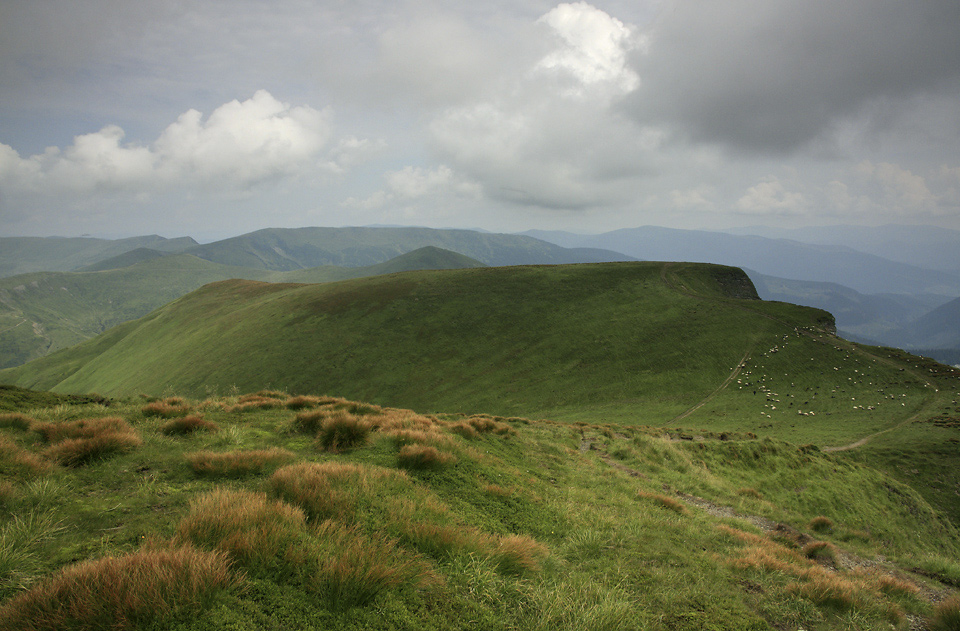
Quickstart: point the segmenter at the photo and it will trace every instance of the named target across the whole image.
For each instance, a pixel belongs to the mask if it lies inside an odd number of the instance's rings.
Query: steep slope
[[[910,340],[904,331],[903,327],[927,312],[943,304],[949,298],[930,294],[883,294],[867,295],[835,283],[825,283],[784,279],[746,270],[763,300],[776,300],[823,309],[834,315],[839,333],[850,339],[868,339],[874,342],[899,347],[905,346]]]
[[[906,327],[912,343],[912,348],[921,348],[932,349],[936,348],[953,349],[960,349],[960,297],[930,311]]]
[[[490,265],[548,264],[628,260],[632,258],[618,253],[592,250],[568,250],[543,241],[524,236],[484,233],[467,230],[441,230],[422,228],[374,228],[370,227],[326,228],[317,227],[293,229],[267,229],[192,248],[188,251],[199,257],[223,264],[281,271],[293,270],[328,265],[351,267],[367,266],[384,262],[401,254],[427,246],[433,246],[456,252]]]
[[[196,241],[188,237],[168,239],[155,235],[115,240],[82,237],[80,238],[0,237],[0,277],[43,271],[69,271],[140,248],[147,248],[170,253],[182,251],[189,247],[197,245]]]
[[[332,266],[286,273],[221,265],[186,254],[165,256],[152,250],[135,250],[95,266],[106,266],[103,271],[79,273],[36,273],[0,279],[0,368],[18,365],[90,338],[113,326],[142,316],[170,301],[213,281],[236,278],[266,281],[323,282],[416,269],[446,269],[482,266],[479,262],[456,253],[432,248],[412,252],[382,264],[361,268],[340,268]]]
[[[836,283],[866,294],[899,293],[909,294],[924,293],[956,295],[960,292],[960,274],[925,269],[836,245],[809,244],[787,239],[774,239],[758,236],[645,226],[639,228],[618,230],[598,235],[575,235],[568,233],[530,231],[526,234],[566,246],[606,248],[645,260],[700,261],[749,268],[763,274],[789,279]]]

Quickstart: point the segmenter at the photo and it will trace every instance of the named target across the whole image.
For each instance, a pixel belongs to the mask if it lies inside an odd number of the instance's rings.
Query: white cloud
[[[96,192],[126,192],[134,195],[182,188],[219,189],[232,194],[263,183],[297,176],[318,166],[318,157],[330,135],[330,114],[307,106],[291,107],[261,89],[244,102],[234,100],[219,107],[205,120],[198,110],[188,110],[169,126],[150,147],[121,143],[125,135],[119,126],[109,125],[94,133],[76,136],[72,145],[61,150],[53,147],[40,154],[22,158],[10,147],[0,144],[0,181],[7,190],[26,192],[56,191],[82,194]],[[341,157],[350,147],[338,147]]]
[[[737,210],[746,213],[769,214],[793,214],[801,212],[806,208],[807,204],[803,194],[787,191],[777,177],[772,177],[749,188],[746,192],[737,202],[735,206]]]
[[[874,163],[866,159],[857,165],[856,170],[862,177],[866,178],[868,184],[873,184],[878,188],[882,199],[881,203],[888,211],[899,212],[935,211],[939,204],[940,197],[932,192],[928,186],[925,178],[899,166],[888,162]]]
[[[451,195],[462,197],[475,197],[480,193],[477,185],[460,178],[447,165],[441,165],[432,170],[420,167],[408,166],[400,170],[389,172],[385,175],[388,190],[380,190],[363,199],[352,197],[343,202],[343,206],[368,210],[380,208],[392,203],[406,203],[426,197],[438,197]]]
[[[537,65],[537,69],[547,69],[567,72],[577,79],[584,87],[599,83],[610,83],[623,92],[630,92],[640,85],[639,76],[627,66],[627,52],[642,47],[642,41],[634,35],[633,28],[585,2],[561,4],[540,18],[539,22],[549,25],[564,44],[546,56]],[[577,94],[582,94],[583,87],[573,90]]]

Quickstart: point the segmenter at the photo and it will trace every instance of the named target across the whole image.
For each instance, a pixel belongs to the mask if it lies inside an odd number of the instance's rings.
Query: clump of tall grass
[[[393,429],[381,432],[391,439],[396,447],[400,448],[404,446],[413,444],[430,445],[437,447],[449,447],[453,442],[452,438],[447,434],[442,433],[435,425],[427,429]]]
[[[64,423],[52,423],[34,424],[33,429],[42,435],[44,439],[52,444],[44,451],[44,455],[66,466],[76,467],[109,455],[132,452],[142,444],[142,440],[134,429],[121,418],[117,417],[83,419]]]
[[[38,554],[38,549],[41,543],[63,529],[51,512],[29,511],[15,516],[0,528],[0,598],[5,599],[18,591],[28,588],[42,568],[42,562]]]
[[[0,473],[23,479],[29,479],[44,475],[50,472],[53,467],[49,461],[30,451],[23,448],[8,436],[0,435]]]
[[[187,415],[191,410],[185,399],[178,397],[170,397],[160,400],[151,402],[141,408],[142,414],[147,417],[172,418]]]
[[[17,429],[23,431],[28,431],[33,423],[37,422],[33,418],[21,413],[15,412],[8,413],[0,413],[0,428],[6,428]]]
[[[321,397],[308,395],[299,395],[290,397],[285,401],[284,405],[287,409],[294,410],[300,410],[318,407],[321,403]]]
[[[511,535],[506,537],[491,535],[474,528],[460,524],[443,503],[401,471],[343,462],[292,464],[276,471],[270,479],[270,488],[275,495],[302,508],[314,523],[334,519],[348,525],[362,524],[432,557],[445,559],[465,554],[475,554],[494,560],[498,568],[505,572],[535,571],[548,549],[529,537]]]
[[[397,466],[405,469],[416,470],[441,469],[454,463],[458,460],[455,455],[439,450],[433,446],[413,443],[402,446],[397,456]]]
[[[301,546],[306,518],[303,510],[281,501],[269,499],[265,493],[242,490],[216,489],[192,501],[188,515],[179,523],[176,539],[207,548],[223,550],[247,568],[254,568],[282,563],[286,550]],[[294,568],[285,568],[284,572],[295,572]]]
[[[178,527],[178,539],[225,551],[251,572],[299,585],[323,598],[330,609],[342,609],[365,604],[382,591],[407,585],[426,586],[438,582],[429,565],[417,557],[397,548],[395,541],[379,536],[371,536],[333,520],[327,520],[308,528],[303,510],[281,501],[269,499],[266,494],[247,491],[216,490],[192,502],[190,513]]]
[[[238,477],[256,473],[260,473],[287,463],[296,457],[294,453],[289,450],[278,448],[269,449],[222,452],[202,451],[191,453],[186,455],[187,462],[196,474],[201,475],[219,477]]]
[[[832,545],[827,542],[821,541],[813,541],[803,546],[801,552],[805,557],[816,560],[827,560],[834,561],[836,558],[836,550]]]
[[[815,517],[809,522],[808,527],[815,532],[828,532],[832,531],[834,525],[832,520],[825,516],[820,515],[820,516]]]
[[[203,551],[187,546],[176,548],[143,549],[130,554],[87,561],[67,567],[7,602],[0,609],[0,629],[29,629],[33,631],[71,629],[134,629],[146,624],[164,621],[177,615],[200,609],[218,592],[238,585],[240,578],[230,569],[227,557],[223,552]]]
[[[651,501],[659,506],[680,514],[687,514],[687,509],[683,503],[675,498],[655,493],[638,490],[637,497],[642,499]]]
[[[160,431],[166,435],[187,435],[199,431],[214,432],[219,431],[219,426],[215,423],[205,419],[198,414],[189,416],[171,419],[165,423],[160,427]]]
[[[302,507],[312,519],[319,520],[332,518],[353,519],[360,499],[393,492],[400,496],[409,489],[409,480],[405,474],[394,470],[343,462],[324,462],[289,465],[277,470],[270,478],[269,483],[274,494],[285,500]]]
[[[316,436],[317,445],[324,450],[336,453],[363,446],[368,440],[372,427],[371,423],[365,419],[354,415],[343,410],[337,410],[322,420]]]
[[[17,495],[16,486],[9,480],[0,480],[0,505],[10,504]]]
[[[477,434],[490,433],[501,435],[511,435],[516,434],[516,430],[508,424],[499,421],[486,415],[474,415],[462,421],[450,424],[450,430],[466,438],[474,438]]]
[[[955,631],[960,629],[960,596],[955,595],[942,601],[935,606],[933,614],[929,621],[930,631]]]

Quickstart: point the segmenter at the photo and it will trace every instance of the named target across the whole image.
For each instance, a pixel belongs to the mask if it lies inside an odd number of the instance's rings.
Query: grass
[[[33,430],[41,435],[45,441],[52,444],[42,452],[47,457],[60,464],[73,467],[80,466],[111,455],[131,452],[140,447],[143,441],[135,430],[124,419],[117,417],[83,419],[64,423],[39,423],[32,426]]]
[[[458,461],[455,455],[441,451],[431,445],[413,444],[408,444],[401,447],[397,456],[397,466],[404,469],[417,470],[440,469]]]
[[[938,603],[930,620],[930,629],[933,631],[955,631],[960,628],[960,597],[956,595]]]
[[[335,453],[363,446],[368,440],[372,427],[371,423],[361,417],[352,414],[344,410],[338,410],[321,420],[316,436],[316,440],[319,447],[327,451]]]
[[[221,452],[203,451],[187,454],[186,459],[192,470],[198,475],[214,477],[236,477],[261,473],[274,469],[294,459],[296,454],[288,450],[277,448],[267,449]]]
[[[163,434],[170,435],[188,435],[198,431],[211,432],[219,431],[219,427],[216,423],[206,420],[201,416],[197,415],[183,417],[172,419],[161,426],[160,430]]]
[[[65,568],[24,593],[6,602],[0,609],[0,629],[58,630],[63,629],[135,629],[146,623],[166,620],[203,607],[218,591],[236,586],[239,577],[229,568],[225,555],[187,547],[146,549],[126,555],[82,562]]]

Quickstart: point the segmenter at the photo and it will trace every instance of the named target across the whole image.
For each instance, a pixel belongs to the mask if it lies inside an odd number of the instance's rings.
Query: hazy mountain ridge
[[[154,235],[113,240],[84,237],[71,238],[55,237],[0,237],[0,277],[43,271],[70,271],[114,257],[139,248],[146,248],[171,253],[180,252],[198,243],[188,236],[170,239]]]

